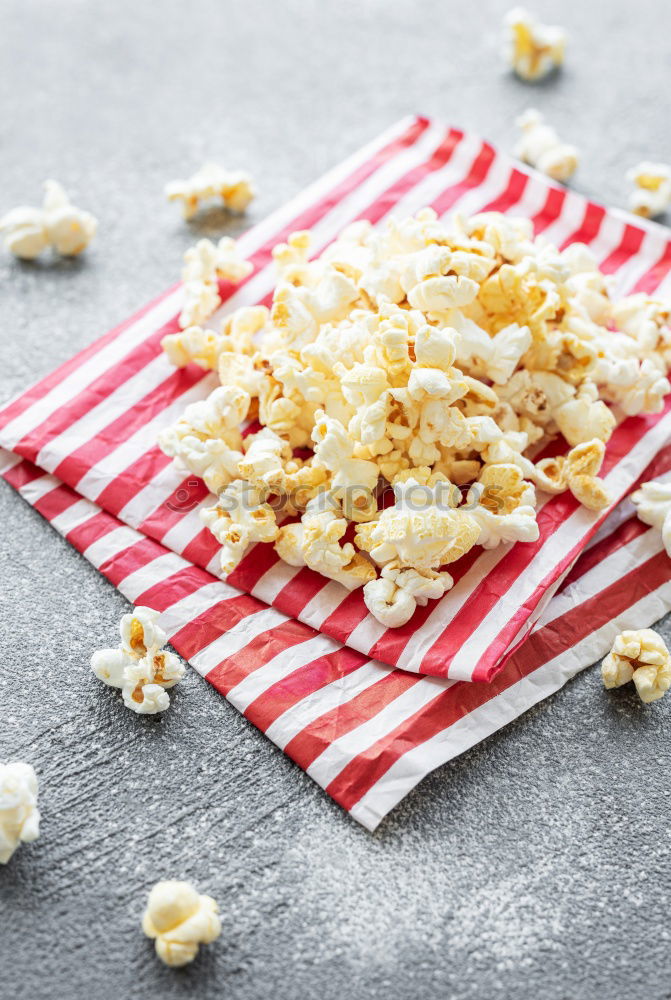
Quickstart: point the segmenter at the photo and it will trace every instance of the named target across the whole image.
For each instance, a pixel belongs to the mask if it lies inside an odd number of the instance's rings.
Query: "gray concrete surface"
[[[668,702],[643,708],[629,689],[605,695],[594,670],[456,762],[437,771],[371,837],[191,671],[164,719],[132,717],[87,671],[88,653],[111,639],[125,601],[4,484],[0,490],[0,757],[32,760],[41,780],[42,836],[0,871],[0,997],[4,1000],[132,1000],[191,996],[245,1000],[341,997],[583,1000],[660,1000],[671,997]],[[261,217],[404,113],[419,111],[471,128],[510,148],[515,114],[535,103],[584,154],[575,187],[615,204],[625,202],[624,170],[643,156],[671,160],[668,107],[670,14],[661,0],[535,3],[538,12],[565,25],[572,35],[566,72],[548,84],[532,90],[503,73],[497,54],[499,23],[508,0],[464,4],[445,0],[209,0],[97,3],[80,0],[0,0],[0,210],[37,199],[44,177],[57,176],[100,221],[100,236],[85,259],[23,266],[0,255],[0,398],[8,398],[174,281],[182,252],[206,226],[188,228],[162,199],[162,183],[212,158],[253,171],[261,192],[249,220]],[[146,892],[155,879],[185,876],[216,897],[222,907],[223,937],[182,973],[162,968],[137,926]],[[219,216],[209,228],[233,234],[239,227]]]

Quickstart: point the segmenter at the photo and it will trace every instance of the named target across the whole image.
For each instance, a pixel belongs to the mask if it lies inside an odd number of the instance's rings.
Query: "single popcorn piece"
[[[608,689],[621,686],[633,680],[640,698],[646,704],[662,698],[671,686],[671,656],[661,636],[652,629],[625,630],[616,637],[611,651],[603,661],[601,670],[604,686]]]
[[[168,201],[176,201],[181,204],[183,216],[188,220],[194,217],[200,208],[202,203],[214,199],[220,199],[226,208],[235,213],[243,213],[255,196],[256,192],[251,177],[242,171],[229,171],[214,163],[206,163],[188,179],[173,181],[166,185],[165,192]]]
[[[546,77],[563,64],[566,39],[566,34],[561,27],[544,25],[539,22],[525,9],[519,7],[509,11],[505,19],[505,42],[504,55],[509,65],[520,78],[528,82],[536,82]]]
[[[193,362],[218,375],[221,386],[160,435],[159,444],[182,472],[200,476],[220,501],[200,515],[219,542],[222,573],[233,572],[251,544],[273,544],[284,563],[313,570],[351,590],[363,587],[363,601],[385,627],[398,627],[409,621],[416,607],[439,598],[453,585],[446,567],[472,549],[534,542],[539,536],[536,490],[555,495],[568,491],[587,509],[602,510],[610,501],[599,475],[609,437],[621,417],[660,412],[671,389],[667,374],[671,360],[671,305],[641,293],[617,301],[593,254],[579,243],[560,250],[534,235],[532,222],[489,212],[442,221],[431,208],[408,218],[392,219],[378,229],[365,220],[351,225],[319,256],[308,230],[291,234],[273,252],[278,279],[270,308],[246,306],[227,315],[218,333],[199,324],[164,338],[165,354],[178,368]],[[194,283],[197,295],[217,297],[220,249],[205,240],[188,255],[185,279]],[[529,154],[534,160],[559,143],[536,115],[540,138]],[[98,668],[111,676],[123,668],[104,658]]]
[[[629,211],[645,218],[652,218],[664,214],[671,205],[671,167],[665,164],[646,161],[629,170],[626,176],[627,180],[635,186],[629,197]]]
[[[138,606],[134,611],[123,616],[120,623],[121,645],[115,649],[98,650],[92,655],[90,663],[93,674],[107,685],[121,690],[124,704],[138,714],[155,714],[169,708],[170,698],[166,691],[173,687],[183,678],[185,671],[184,665],[177,656],[163,648],[168,637],[158,624],[159,613],[150,608]]]
[[[529,109],[516,119],[516,123],[521,130],[522,134],[514,150],[515,156],[554,179],[560,181],[566,181],[574,174],[579,162],[579,154],[575,146],[561,142],[555,130],[544,122],[543,116],[536,109]]]
[[[8,863],[15,851],[21,843],[32,843],[38,838],[40,814],[37,807],[38,781],[33,767],[27,763],[16,761],[0,765],[0,864]]]
[[[198,893],[189,882],[172,880],[158,882],[150,892],[142,921],[142,929],[146,936],[155,940],[156,955],[167,965],[173,967],[181,967],[194,960],[201,944],[209,944],[216,940],[222,932],[217,903],[212,897]]]
[[[633,493],[631,498],[636,508],[637,517],[643,522],[655,528],[661,532],[662,540],[667,553],[671,557],[671,484],[652,481],[642,484],[640,488]]]
[[[179,320],[181,329],[202,325],[216,310],[221,302],[218,284],[219,280],[226,280],[238,284],[253,272],[253,265],[240,255],[236,242],[231,237],[223,237],[216,245],[206,238],[199,241],[185,253],[182,274],[184,289],[184,301]]]
[[[18,207],[0,218],[0,232],[4,234],[6,248],[20,259],[33,260],[47,248],[52,247],[60,256],[76,256],[89,245],[97,230],[97,221],[91,214],[76,207],[71,203],[63,187],[55,180],[46,180],[45,191],[42,208]]]

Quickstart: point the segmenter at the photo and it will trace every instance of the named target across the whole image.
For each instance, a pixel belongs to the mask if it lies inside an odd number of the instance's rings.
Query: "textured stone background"
[[[1,484],[0,755],[33,761],[41,780],[42,837],[0,871],[0,997],[20,1000],[215,997],[331,1000],[350,990],[356,997],[489,999],[670,998],[669,917],[669,702],[643,708],[629,689],[605,695],[595,670],[588,670],[560,693],[423,783],[373,836],[361,829],[191,671],[164,718],[132,717],[87,671],[89,651],[112,640],[125,601],[24,503]],[[83,0],[0,0],[0,211],[38,198],[43,178],[55,175],[100,219],[99,238],[81,261],[22,265],[0,256],[2,398],[8,398],[175,281],[183,251],[207,226],[188,228],[162,199],[162,184],[211,158],[252,170],[262,191],[249,220],[260,218],[403,114],[418,111],[472,128],[510,149],[515,114],[535,103],[584,154],[575,187],[610,203],[625,203],[624,169],[643,157],[671,160],[668,126],[669,8],[658,0],[536,3],[538,12],[565,25],[571,34],[568,66],[560,78],[533,90],[504,74],[497,54],[499,24],[509,0],[283,0],[88,3]],[[182,973],[162,968],[137,928],[145,892],[163,876],[189,877],[222,904],[223,937]],[[237,227],[219,216],[210,231],[235,233]]]

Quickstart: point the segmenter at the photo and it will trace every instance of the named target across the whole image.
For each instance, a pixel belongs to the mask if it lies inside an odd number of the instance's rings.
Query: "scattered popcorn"
[[[40,816],[37,806],[38,783],[34,768],[29,764],[19,761],[0,765],[0,864],[6,864],[11,858],[20,843],[34,842],[38,837]]]
[[[515,156],[559,182],[568,180],[576,170],[579,162],[578,150],[574,146],[561,142],[554,128],[546,124],[542,115],[536,109],[529,109],[516,119],[516,123],[523,133],[514,150]]]
[[[153,714],[164,711],[169,707],[170,700],[167,690],[177,684],[184,675],[185,669],[180,659],[174,654],[162,648],[167,641],[167,636],[158,624],[159,613],[149,608],[137,606],[133,612],[123,616],[120,623],[121,645],[115,649],[98,650],[91,657],[91,668],[96,677],[109,686],[121,689],[124,705],[138,714]]]
[[[184,288],[184,301],[179,323],[182,329],[200,325],[212,315],[221,303],[218,284],[219,280],[226,280],[237,284],[252,273],[253,265],[241,257],[234,240],[229,237],[222,237],[217,245],[206,239],[200,240],[185,253],[182,277]]]
[[[602,662],[602,675],[604,686],[609,689],[621,686],[633,680],[640,698],[646,704],[662,698],[671,685],[671,656],[661,636],[651,629],[626,630],[616,637],[611,651]]]
[[[198,893],[189,882],[171,880],[158,882],[150,892],[142,921],[142,929],[146,936],[155,940],[156,953],[165,964],[172,967],[181,967],[194,960],[201,944],[209,944],[216,940],[222,932],[217,903],[212,897]]]
[[[38,209],[24,206],[14,209],[0,219],[0,232],[4,234],[6,248],[17,257],[26,260],[34,259],[50,246],[61,256],[76,256],[89,245],[97,230],[97,220],[89,213],[75,207],[70,201],[63,187],[55,180],[46,180],[42,209]]]
[[[664,214],[671,205],[671,167],[660,163],[642,162],[628,171],[626,177],[635,187],[629,198],[629,210],[633,213],[646,218],[651,218]]]
[[[505,44],[504,55],[509,65],[521,79],[531,82],[536,82],[546,77],[563,64],[566,39],[566,34],[561,27],[544,25],[539,22],[525,9],[519,7],[509,11],[505,19]]]
[[[168,201],[180,201],[184,218],[189,220],[198,212],[202,202],[217,198],[221,200],[226,208],[235,213],[243,213],[256,194],[251,177],[242,171],[228,171],[214,163],[206,163],[194,174],[186,180],[173,181],[166,185],[165,192]]]
[[[350,590],[361,587],[367,607],[388,628],[407,623],[417,606],[440,598],[453,585],[447,567],[477,545],[482,549],[539,539],[536,490],[555,495],[569,490],[588,509],[601,510],[610,503],[600,472],[606,445],[619,417],[659,411],[671,389],[666,375],[671,361],[671,311],[667,303],[638,294],[614,303],[609,285],[586,246],[574,245],[562,251],[534,239],[531,222],[490,213],[443,222],[428,208],[411,218],[391,221],[379,231],[365,221],[352,225],[319,257],[310,259],[310,233],[295,233],[273,251],[279,278],[270,309],[245,307],[229,315],[218,333],[196,326],[164,339],[165,352],[178,367],[193,362],[218,373],[222,385],[159,436],[160,445],[184,471],[200,476],[219,501],[200,514],[221,545],[221,573],[232,574],[250,545],[272,542],[286,564],[310,568]],[[534,457],[562,434],[567,445],[550,459]],[[257,418],[261,429],[242,438],[240,423]],[[193,255],[195,271],[214,248]]]
[[[637,517],[643,522],[655,528],[661,532],[662,540],[667,553],[671,556],[671,484],[655,482],[642,483],[640,488],[633,493],[631,498],[636,508]]]

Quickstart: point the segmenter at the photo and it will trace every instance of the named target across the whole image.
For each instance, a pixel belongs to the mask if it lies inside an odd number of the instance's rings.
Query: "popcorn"
[[[42,209],[38,209],[22,206],[11,211],[0,219],[0,232],[5,233],[5,244],[8,250],[21,259],[30,260],[34,259],[49,246],[62,256],[76,256],[88,246],[97,231],[97,220],[89,213],[75,207],[70,201],[63,187],[55,180],[46,180]]]
[[[505,17],[505,45],[504,56],[511,67],[520,78],[530,82],[536,82],[546,77],[563,64],[566,35],[561,27],[543,25],[524,9],[519,7],[510,11]]]
[[[603,660],[601,669],[604,686],[608,689],[621,686],[633,680],[640,698],[646,704],[662,698],[671,685],[671,656],[661,636],[651,629],[627,630],[617,636],[610,653]]]
[[[516,119],[516,123],[522,131],[521,137],[515,148],[514,155],[557,181],[567,181],[575,171],[579,162],[578,150],[574,146],[561,142],[555,130],[544,122],[543,116],[536,109],[529,109]]]
[[[338,516],[332,509],[321,509],[321,501],[317,498],[310,502],[299,524],[290,524],[279,529],[275,549],[289,565],[300,566],[305,565],[327,577],[340,583],[350,591],[362,586],[375,578],[375,569],[348,541],[343,546],[340,542],[347,529],[347,519]]]
[[[183,470],[201,476],[220,501],[200,515],[221,544],[222,572],[232,573],[250,544],[272,542],[285,563],[309,567],[350,590],[360,587],[370,612],[390,628],[408,621],[418,604],[439,599],[452,585],[447,566],[473,548],[532,542],[538,538],[536,489],[553,495],[568,490],[588,509],[601,510],[610,500],[598,473],[618,416],[659,411],[671,389],[666,373],[671,363],[671,306],[640,293],[614,303],[609,282],[583,244],[561,250],[535,240],[531,222],[490,212],[444,223],[428,208],[409,219],[392,219],[379,231],[366,221],[352,225],[320,256],[311,257],[311,236],[302,230],[273,251],[279,280],[270,307],[244,307],[226,318],[219,333],[197,325],[165,338],[164,350],[178,367],[193,362],[218,373],[222,386],[160,434],[159,444]],[[218,248],[206,241],[191,252],[187,279],[216,290]],[[535,455],[563,434],[567,447],[553,458],[534,461]],[[261,428],[243,439],[241,422],[257,418]],[[394,487],[394,504],[386,505],[385,489]],[[118,664],[104,666],[112,676]],[[468,487],[466,506],[460,486]]]
[[[218,938],[221,932],[221,924],[217,904],[212,897],[198,893],[190,883],[182,881],[163,881],[153,885],[142,920],[142,929],[146,936],[155,940],[156,955],[167,965],[173,967],[182,967],[195,959],[200,944],[209,944]]]
[[[250,485],[246,480],[236,479],[223,490],[216,505],[200,510],[200,517],[222,546],[220,561],[222,573],[228,575],[237,567],[249,545],[255,542],[271,542],[275,540],[278,530],[275,512],[265,501],[266,492]]]
[[[163,451],[177,460],[179,467],[202,478],[210,491],[216,494],[238,475],[238,463],[243,459],[241,434],[239,428],[249,409],[251,398],[247,390],[231,386],[221,386],[214,390],[207,399],[190,404],[178,422],[159,433],[158,442]]]
[[[635,185],[635,189],[629,196],[629,211],[645,218],[651,218],[664,214],[671,205],[671,167],[665,164],[646,162],[640,163],[626,173],[627,180]]]
[[[219,198],[230,211],[237,213],[243,213],[256,194],[251,177],[242,171],[228,171],[214,163],[206,163],[188,179],[173,181],[166,185],[165,192],[168,201],[180,201],[184,218],[189,220],[197,213],[203,201]]]
[[[22,762],[16,761],[0,765],[0,864],[7,864],[20,844],[33,842],[38,838],[40,816],[37,806],[38,782],[32,765]]]
[[[644,483],[631,496],[638,517],[642,522],[655,528],[661,532],[663,544],[667,552],[671,557],[671,484],[655,482]]]
[[[96,677],[107,685],[121,690],[124,704],[137,714],[154,714],[169,708],[170,700],[167,690],[175,686],[184,676],[185,668],[177,656],[163,648],[167,640],[167,636],[157,623],[160,616],[154,609],[138,606],[134,611],[123,616],[120,623],[121,645],[115,649],[104,649],[94,652],[90,662],[91,668]]]
[[[223,237],[216,245],[206,238],[199,241],[185,253],[182,277],[184,285],[184,301],[179,323],[182,329],[200,325],[212,315],[221,303],[218,285],[219,279],[239,283],[252,273],[253,265],[241,257],[234,240],[229,237]]]
[[[602,441],[594,439],[574,447],[566,456],[544,459],[537,463],[535,469],[535,482],[541,490],[550,493],[559,493],[569,489],[581,504],[591,510],[600,510],[609,505],[610,500],[603,481],[597,477],[605,452],[605,447]]]

